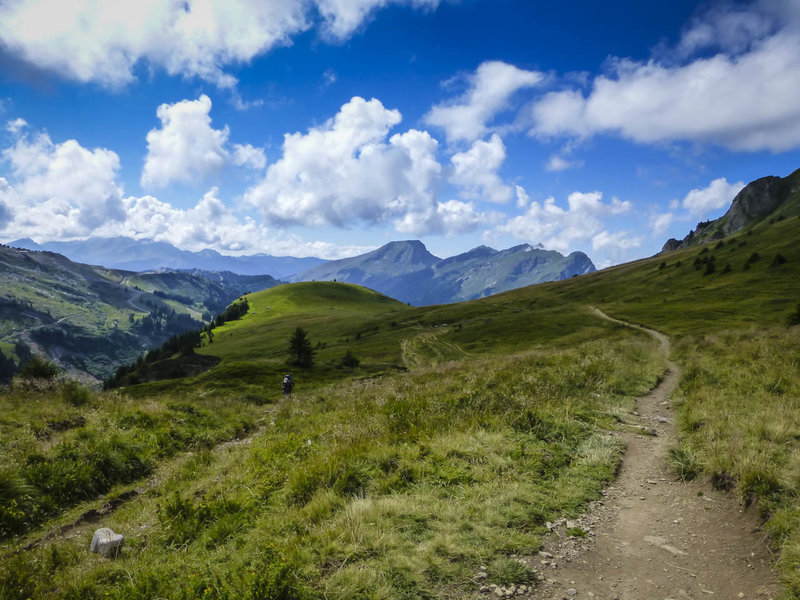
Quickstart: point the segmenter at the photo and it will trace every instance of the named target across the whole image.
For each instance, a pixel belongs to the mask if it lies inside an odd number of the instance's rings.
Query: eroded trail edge
[[[627,446],[618,478],[604,493],[604,500],[593,503],[585,515],[573,522],[556,524],[544,550],[533,560],[545,577],[531,596],[543,600],[578,598],[629,600],[674,600],[707,598],[734,599],[759,599],[778,598],[781,590],[777,578],[770,568],[771,557],[754,511],[744,510],[732,495],[714,491],[698,482],[683,483],[677,479],[667,462],[668,451],[677,441],[670,396],[680,381],[680,368],[669,359],[670,340],[660,332],[614,319],[595,308],[594,312],[600,317],[647,332],[658,340],[667,360],[667,372],[658,386],[637,401],[636,414],[642,424],[656,435],[620,434]],[[567,526],[583,528],[587,537],[569,537],[566,533]]]

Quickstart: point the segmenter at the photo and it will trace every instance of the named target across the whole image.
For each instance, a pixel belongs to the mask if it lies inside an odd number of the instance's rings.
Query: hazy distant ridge
[[[334,280],[363,285],[404,302],[417,305],[457,302],[483,297],[499,292],[544,282],[558,280],[596,271],[593,262],[582,252],[574,252],[566,257],[557,252],[540,249],[524,244],[500,251],[485,246],[481,246],[453,257],[441,259],[430,253],[420,240],[392,242],[364,255],[321,264],[292,277],[291,281]]]
[[[149,271],[162,268],[177,269],[200,269],[206,271],[227,271],[241,275],[271,275],[279,280],[323,262],[320,258],[277,257],[265,254],[258,254],[246,256],[228,256],[208,249],[197,252],[181,250],[168,243],[122,237],[108,238],[94,238],[78,241],[36,243],[27,237],[7,244],[13,247],[35,250],[44,250],[59,253],[76,262],[132,271]]]

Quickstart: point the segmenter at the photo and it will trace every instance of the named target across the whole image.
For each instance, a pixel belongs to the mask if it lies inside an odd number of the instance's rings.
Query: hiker
[[[294,382],[288,373],[284,378],[281,385],[283,392],[283,396],[287,398],[287,396],[291,398],[292,392],[294,386]]]

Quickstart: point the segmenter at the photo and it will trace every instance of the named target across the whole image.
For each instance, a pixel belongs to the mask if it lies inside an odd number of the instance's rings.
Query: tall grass
[[[0,569],[0,597],[173,598],[444,598],[475,594],[478,566],[492,565],[489,578],[530,580],[535,574],[508,566],[510,555],[537,551],[546,522],[566,513],[574,516],[613,477],[622,449],[617,438],[607,435],[620,414],[631,409],[633,398],[653,385],[664,367],[653,342],[639,333],[618,330],[613,340],[583,344],[570,349],[521,353],[506,357],[446,364],[401,375],[357,381],[298,394],[269,413],[267,428],[247,443],[196,452],[179,463],[152,492],[117,510],[103,523],[128,535],[123,556],[111,564],[85,552],[89,529],[77,539],[55,539],[26,554],[26,562],[5,561]],[[47,577],[42,577],[51,555],[68,557]]]
[[[677,346],[677,357],[685,366],[677,398],[680,410],[681,445],[672,454],[677,471],[688,477],[705,474],[717,488],[735,491],[746,504],[756,503],[775,544],[781,551],[779,563],[783,578],[792,597],[800,597],[800,573],[796,570],[800,559],[800,510],[796,499],[800,496],[800,411],[797,404],[800,393],[798,370],[800,366],[800,327],[723,333],[683,339]]]
[[[0,467],[0,538],[28,531],[43,521],[80,502],[107,492],[118,484],[130,483],[150,474],[160,460],[191,448],[209,448],[223,441],[243,436],[255,427],[255,409],[238,403],[211,401],[196,401],[192,403],[163,401],[136,402],[114,393],[94,394],[71,381],[42,391],[16,387],[0,392],[0,454],[4,458]]]

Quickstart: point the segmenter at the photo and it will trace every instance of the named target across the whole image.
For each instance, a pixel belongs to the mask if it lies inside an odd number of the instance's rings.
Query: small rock
[[[554,556],[550,553],[545,551],[540,551],[539,554],[540,557],[545,558],[551,558]]]
[[[124,535],[116,533],[109,528],[100,528],[95,531],[93,537],[90,548],[91,552],[100,554],[105,557],[115,557],[120,553],[124,542]]]
[[[566,594],[569,596],[574,596],[577,594],[577,590],[574,588],[570,588],[566,590]]]

